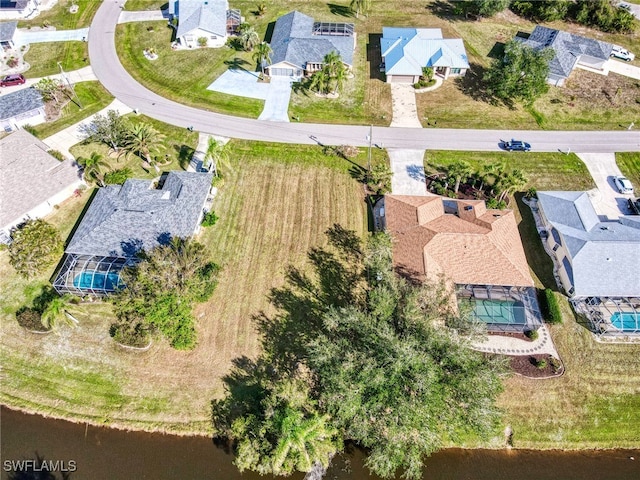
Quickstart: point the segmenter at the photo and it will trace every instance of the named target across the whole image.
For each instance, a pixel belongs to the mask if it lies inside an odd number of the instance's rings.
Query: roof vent
[[[165,191],[167,192],[163,192],[161,199],[166,200],[170,199],[171,192],[169,191]]]
[[[498,218],[501,217],[501,214],[493,214],[493,218],[494,217]]]
[[[611,229],[607,226],[601,226],[600,229],[604,231],[607,231]]]

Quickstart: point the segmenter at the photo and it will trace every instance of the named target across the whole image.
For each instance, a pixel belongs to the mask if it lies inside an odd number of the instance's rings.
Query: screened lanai
[[[575,310],[579,313],[583,314],[589,321],[594,332],[599,336],[609,337],[635,335],[640,335],[640,298],[636,297],[626,298],[589,297],[585,298],[572,300]]]
[[[53,285],[57,292],[61,294],[69,293],[77,295],[84,295],[105,296],[116,291],[123,286],[120,277],[120,271],[128,264],[132,264],[134,260],[121,257],[95,256],[87,255],[67,254],[60,270],[54,281]]]

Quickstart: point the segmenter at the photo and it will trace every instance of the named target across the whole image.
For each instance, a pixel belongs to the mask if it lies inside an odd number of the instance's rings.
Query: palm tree
[[[41,319],[43,326],[49,329],[57,330],[60,325],[64,324],[72,327],[76,325],[77,321],[69,314],[68,310],[74,302],[75,298],[69,294],[67,294],[60,296],[56,296],[49,301],[42,314]]]
[[[471,174],[472,170],[471,166],[467,162],[463,161],[456,161],[448,166],[447,171],[448,175],[455,179],[454,193],[458,193],[459,187],[462,180],[467,178]]]
[[[204,162],[211,161],[212,166],[213,170],[215,176],[218,176],[218,164],[228,164],[229,158],[226,148],[226,144],[212,137],[209,137],[208,144],[204,159],[206,161]]]
[[[108,162],[104,161],[102,155],[96,152],[92,152],[90,157],[81,157],[77,159],[78,164],[82,167],[84,180],[90,183],[93,179],[101,186],[103,186],[103,169],[109,167]]]
[[[166,137],[150,125],[141,123],[132,126],[123,144],[122,149],[125,153],[129,154],[133,153],[143,158],[148,165],[152,165],[154,163],[151,158],[151,153],[160,151],[165,148],[163,141]],[[158,170],[156,165],[156,170]]]
[[[266,12],[267,8],[265,4],[263,3],[261,3],[257,5],[257,13],[259,17],[263,17]]]
[[[371,0],[351,0],[350,7],[352,11],[356,13],[356,18],[358,18],[359,14],[362,13],[366,15],[369,12],[371,4]]]
[[[245,24],[242,25],[247,25],[241,29],[240,36],[240,41],[243,47],[247,51],[252,51],[255,46],[258,45],[260,40],[258,34],[252,26]]]
[[[265,42],[261,42],[263,43],[258,44],[255,51],[253,55],[253,59],[257,61],[260,65],[262,74],[264,74],[264,69],[265,63],[270,64],[271,62],[271,56],[270,56],[273,52],[269,44]]]
[[[514,169],[509,173],[500,177],[498,187],[502,190],[498,201],[502,201],[506,196],[524,188],[528,181],[526,177],[522,171],[518,169]]]

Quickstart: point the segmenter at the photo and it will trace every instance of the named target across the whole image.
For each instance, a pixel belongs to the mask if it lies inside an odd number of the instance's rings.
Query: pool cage
[[[312,35],[346,36],[350,37],[354,35],[354,24],[350,23],[322,22],[314,22],[313,26]]]
[[[240,10],[234,9],[228,9],[226,15],[226,25],[228,35],[234,35],[238,33],[238,28],[242,22],[242,18]]]
[[[53,283],[54,288],[61,295],[67,293],[81,296],[88,295],[103,297],[109,295],[123,286],[119,278],[120,272],[125,266],[134,264],[136,259],[120,257],[73,254],[66,254],[64,261]]]
[[[537,297],[536,289],[532,287],[504,286],[496,285],[468,285],[457,285],[457,297],[459,302],[467,301],[473,303],[481,301],[504,302],[509,302],[508,308],[485,308],[481,318],[472,312],[476,319],[486,323],[488,332],[522,332],[536,330],[542,325],[542,316]],[[518,322],[510,321],[504,317],[505,310],[509,310],[510,314],[515,318],[522,319]]]
[[[619,298],[599,297],[585,297],[587,298],[572,299],[571,302],[576,312],[585,316],[588,320],[595,334],[602,337],[608,337],[627,336],[631,335],[636,336],[640,335],[640,297]]]

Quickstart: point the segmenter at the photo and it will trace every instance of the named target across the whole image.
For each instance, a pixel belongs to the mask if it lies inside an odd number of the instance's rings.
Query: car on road
[[[13,75],[8,75],[3,77],[0,81],[0,86],[3,87],[19,85],[23,84],[27,81],[26,80],[23,75],[19,74],[11,74]]]
[[[619,192],[625,194],[629,193],[633,193],[633,187],[631,183],[626,177],[622,176],[617,176],[615,177],[614,178],[614,183]]]
[[[639,215],[640,215],[640,198],[636,199],[628,199],[628,204],[630,211],[631,209],[632,214]]]
[[[507,142],[503,142],[502,147],[509,151],[523,151],[527,152],[531,150],[531,146],[529,143],[522,141],[513,139]]]
[[[636,55],[620,46],[614,46],[610,55],[612,57],[618,58],[624,60],[628,62],[633,61]]]

